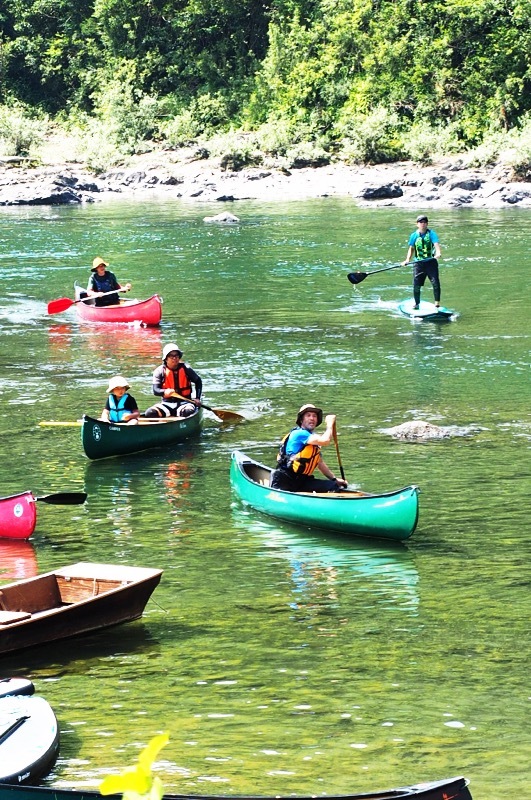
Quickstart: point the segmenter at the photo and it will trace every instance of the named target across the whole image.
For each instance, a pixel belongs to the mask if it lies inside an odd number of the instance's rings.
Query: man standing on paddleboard
[[[435,306],[439,309],[441,292],[437,258],[441,258],[441,250],[438,237],[435,231],[428,227],[428,215],[422,214],[417,217],[417,230],[412,233],[409,239],[409,245],[404,266],[413,260],[414,262],[413,282],[414,310],[419,308],[421,289],[428,276],[433,288]]]

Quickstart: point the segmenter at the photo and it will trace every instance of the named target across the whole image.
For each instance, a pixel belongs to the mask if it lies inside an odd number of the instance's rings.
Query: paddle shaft
[[[245,418],[235,412],[223,409],[215,409],[201,402],[200,401],[199,405],[209,411],[210,411],[216,416],[223,421],[241,421]],[[191,402],[190,399],[185,397],[174,391],[172,396],[187,402]]]
[[[427,261],[434,260],[431,258],[426,259],[422,259],[418,261],[414,262],[409,262],[396,264],[391,266],[366,273],[364,272],[357,272],[349,273],[347,277],[351,283],[356,284],[360,283],[367,277],[378,273],[395,269],[413,264],[418,264]]]
[[[338,463],[340,471],[341,477],[347,483],[341,459],[338,442],[336,425],[334,422],[333,432],[333,436],[335,444]]]
[[[66,310],[75,304],[87,302],[94,299],[94,295],[85,298],[81,298],[77,300],[73,300],[69,298],[61,298],[51,301],[48,305],[48,314],[60,313]],[[122,292],[126,292],[129,290],[125,288],[118,288],[118,289],[100,294],[99,297],[103,297]]]

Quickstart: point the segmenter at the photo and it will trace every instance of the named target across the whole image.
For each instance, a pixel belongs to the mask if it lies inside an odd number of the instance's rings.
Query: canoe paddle
[[[428,258],[430,259],[425,259],[415,262],[409,262],[397,264],[370,272],[366,272],[358,271],[349,273],[347,277],[350,282],[355,285],[359,284],[369,276],[382,272],[395,269],[413,264],[425,263],[429,261],[436,261],[436,259]]]
[[[340,471],[341,478],[347,483],[344,471],[342,464],[339,448],[337,434],[336,424],[334,422],[333,432],[333,436],[335,444],[338,463]]]
[[[42,421],[37,424],[42,427],[79,427],[83,424],[81,420],[75,421]]]
[[[89,301],[94,299],[94,295],[77,300],[73,300],[65,297],[53,300],[48,303],[47,312],[50,315],[60,313],[65,311],[75,304]],[[101,294],[100,297],[106,296],[120,292],[125,292],[129,290],[123,288],[122,288]]]
[[[32,498],[36,501],[40,501],[51,504],[71,505],[84,504],[87,498],[87,493],[81,492],[63,492],[61,493],[51,494],[44,496]]]
[[[223,421],[232,422],[241,422],[246,419],[241,415],[229,410],[213,408],[201,402],[200,406],[212,412],[216,416]],[[171,395],[185,401],[189,401],[189,399],[175,392]]]

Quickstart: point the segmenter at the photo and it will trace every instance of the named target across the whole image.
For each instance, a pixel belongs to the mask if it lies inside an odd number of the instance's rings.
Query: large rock
[[[431,423],[419,420],[412,420],[391,428],[383,429],[383,432],[388,434],[398,439],[408,441],[449,438],[450,434],[447,430]]]

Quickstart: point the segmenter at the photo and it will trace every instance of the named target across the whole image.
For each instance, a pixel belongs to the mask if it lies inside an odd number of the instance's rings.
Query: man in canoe
[[[187,417],[192,415],[201,404],[200,400],[202,391],[202,379],[189,365],[181,361],[183,353],[175,343],[169,343],[163,348],[162,359],[162,365],[156,368],[153,374],[153,394],[162,398],[160,402],[146,410],[144,417],[169,417],[174,416]],[[195,397],[192,397],[192,386],[194,390]]]
[[[128,393],[129,385],[127,379],[120,375],[110,378],[107,391],[108,397],[100,418],[101,420],[111,422],[131,422],[138,419],[139,415],[139,410],[135,399]]]
[[[423,213],[416,218],[417,230],[411,234],[406,259],[403,263],[404,266],[412,260],[423,263],[414,263],[413,280],[414,309],[419,309],[421,289],[424,284],[427,276],[432,284],[433,289],[435,306],[440,308],[440,300],[441,292],[437,259],[441,257],[441,250],[438,237],[435,231],[428,228],[428,217]]]
[[[316,492],[321,493],[334,492],[346,487],[348,483],[341,478],[337,478],[321,457],[321,447],[330,444],[333,437],[336,415],[330,414],[325,417],[326,430],[320,434],[315,433],[315,429],[323,422],[323,410],[311,404],[305,404],[300,408],[296,420],[296,426],[283,439],[277,456],[278,466],[272,473],[270,484],[272,488],[295,492]],[[312,475],[315,469],[319,470],[327,480],[317,479]]]
[[[87,294],[91,297],[95,297],[95,305],[99,307],[103,306],[116,305],[120,302],[118,293],[108,294],[121,289],[127,292],[132,288],[129,282],[123,287],[119,284],[114,274],[107,269],[108,264],[100,257],[95,257],[92,264],[91,270],[91,274],[87,288]]]

